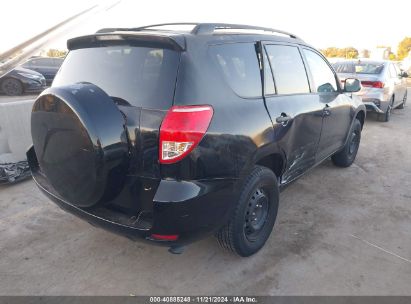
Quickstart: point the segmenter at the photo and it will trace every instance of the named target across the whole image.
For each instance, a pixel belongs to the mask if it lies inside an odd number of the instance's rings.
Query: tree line
[[[355,59],[359,57],[369,58],[371,53],[370,50],[365,49],[360,52],[355,48],[353,47],[340,48],[334,47],[327,47],[329,48],[319,50],[328,58],[334,58],[336,57],[340,58]],[[383,46],[379,46],[376,48],[387,48],[389,53],[389,60],[396,60],[400,61],[407,57],[410,52],[411,48],[411,37],[406,37],[399,43],[396,54],[392,52],[390,47]]]

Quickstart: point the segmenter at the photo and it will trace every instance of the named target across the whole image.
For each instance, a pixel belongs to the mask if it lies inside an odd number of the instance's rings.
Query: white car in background
[[[385,60],[355,59],[353,60],[347,60],[336,62],[332,64],[339,77],[343,84],[347,78],[356,78],[361,81],[362,89],[355,94],[361,97],[368,111],[373,111],[378,113],[379,120],[386,122],[390,120],[391,110],[395,108],[404,108],[407,98],[407,80],[408,74],[400,69],[397,63]]]

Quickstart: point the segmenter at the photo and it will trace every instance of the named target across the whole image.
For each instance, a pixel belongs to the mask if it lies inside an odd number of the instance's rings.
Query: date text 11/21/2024
[[[230,297],[224,296],[196,296],[192,297],[188,296],[180,296],[182,297],[174,296],[168,297],[150,297],[150,303],[258,303],[258,301],[255,297],[243,296],[234,296]]]

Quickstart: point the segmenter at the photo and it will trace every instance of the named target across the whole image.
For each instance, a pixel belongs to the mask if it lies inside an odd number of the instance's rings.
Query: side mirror
[[[361,83],[358,79],[352,78],[347,78],[344,83],[344,92],[352,93],[357,92],[361,90]]]
[[[399,76],[405,78],[409,77],[408,73],[404,71],[402,71]]]

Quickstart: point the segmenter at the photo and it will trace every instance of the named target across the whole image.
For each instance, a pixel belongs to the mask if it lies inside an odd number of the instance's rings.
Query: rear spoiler
[[[184,35],[167,35],[138,32],[140,33],[120,32],[98,33],[92,35],[82,36],[70,39],[67,42],[67,48],[70,50],[93,47],[98,47],[118,45],[126,45],[150,47],[157,47],[170,49],[178,51],[184,51],[186,47]]]

